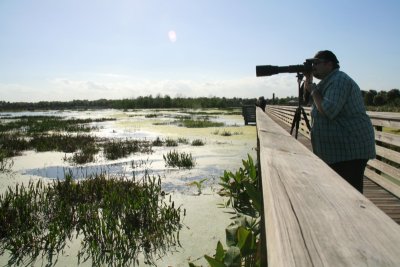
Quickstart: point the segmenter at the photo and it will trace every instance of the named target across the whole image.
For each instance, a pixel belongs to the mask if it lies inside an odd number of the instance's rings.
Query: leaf
[[[240,248],[241,254],[244,257],[250,255],[254,252],[256,246],[255,242],[255,238],[251,231],[243,227],[239,227],[237,234],[238,234],[238,247]]]
[[[239,226],[235,224],[231,224],[225,229],[226,235],[226,244],[229,246],[235,246],[237,243],[237,231]]]
[[[204,256],[207,261],[211,267],[227,267],[224,263],[213,258],[207,255]]]
[[[225,251],[223,247],[221,242],[219,241],[218,240],[217,249],[216,247],[216,252],[215,259],[217,259],[217,260],[222,262],[225,254]]]
[[[252,201],[252,205],[257,211],[257,212],[261,213],[263,205],[262,204],[262,195],[261,191],[257,190],[256,187],[251,184],[252,183],[246,182],[244,180],[243,184],[245,188],[248,195]]]
[[[249,231],[243,227],[239,227],[237,231],[237,236],[238,244],[237,244],[240,249],[242,249],[245,244],[248,237],[250,233],[250,231]]]
[[[239,248],[235,246],[231,246],[228,250],[225,257],[224,262],[225,265],[231,267],[240,267],[241,263],[241,259],[240,250]]]

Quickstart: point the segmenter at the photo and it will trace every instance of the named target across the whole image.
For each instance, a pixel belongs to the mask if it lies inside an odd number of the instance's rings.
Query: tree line
[[[155,96],[150,95],[129,99],[109,100],[105,99],[93,100],[54,101],[26,102],[12,102],[0,101],[0,111],[13,110],[40,110],[63,109],[90,109],[101,108],[124,109],[170,108],[228,108],[239,107],[243,105],[254,105],[257,99],[255,98],[247,98],[203,97],[193,98],[179,97],[173,98],[168,95],[163,96],[159,95]],[[391,111],[399,111],[400,103],[400,89],[392,89],[388,91],[361,90],[365,105],[371,110],[380,110],[384,111],[387,109]],[[290,105],[297,105],[298,101],[298,97],[291,96],[283,98],[266,99],[267,104]]]
[[[93,100],[54,101],[26,102],[12,102],[0,101],[0,110],[4,111],[9,110],[40,110],[63,109],[88,109],[101,108],[124,109],[136,109],[159,108],[228,108],[239,107],[243,105],[251,105],[255,104],[256,100],[255,98],[245,98],[205,97],[191,98],[179,97],[173,98],[167,95],[163,96],[159,95],[155,96],[149,95],[130,99],[110,100],[105,99]]]
[[[392,89],[388,91],[383,91],[383,90],[379,92],[371,89],[367,91],[361,90],[364,101],[365,106],[367,106],[369,110],[394,111],[400,111],[400,89]],[[286,105],[298,105],[298,97],[290,96],[292,97],[279,98],[277,97],[273,99],[266,99],[267,104]]]

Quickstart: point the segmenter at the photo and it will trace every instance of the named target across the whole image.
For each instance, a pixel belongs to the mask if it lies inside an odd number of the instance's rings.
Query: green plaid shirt
[[[320,114],[313,103],[311,114],[312,120],[311,139],[313,148],[313,152],[328,164],[357,159],[371,159],[376,157],[375,146],[374,130],[369,117],[366,113],[360,88],[348,75],[343,72],[336,69],[318,83],[317,89],[321,94],[323,98],[322,105],[325,115]]]

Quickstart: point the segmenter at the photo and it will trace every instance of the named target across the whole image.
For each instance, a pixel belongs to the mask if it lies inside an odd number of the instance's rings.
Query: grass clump
[[[204,144],[205,144],[203,140],[199,139],[196,139],[192,141],[191,145],[194,146],[204,146]]]
[[[165,162],[165,166],[168,167],[178,167],[180,170],[181,168],[188,169],[192,169],[195,165],[195,161],[193,158],[191,153],[186,153],[184,152],[180,153],[174,150],[169,152],[165,155],[163,155],[163,158]]]
[[[213,122],[208,119],[209,118],[205,118],[203,119],[194,120],[192,119],[183,119],[179,121],[179,126],[181,126],[189,128],[200,128],[215,127],[219,127],[224,126],[224,123],[220,122]]]
[[[227,136],[238,135],[242,135],[243,133],[244,132],[235,131],[237,132],[232,132],[228,130],[224,129],[221,131],[217,129],[211,133],[215,135]]]
[[[133,153],[139,152],[144,153],[151,153],[152,151],[151,143],[147,141],[131,140],[126,139],[126,140],[119,141],[121,140],[114,140],[108,141],[103,144],[104,152],[104,156],[109,160],[113,160],[126,157]]]
[[[155,259],[162,257],[170,247],[179,245],[179,231],[181,227],[181,209],[174,207],[174,202],[164,200],[164,193],[161,189],[161,178],[151,177],[147,174],[139,181],[114,177],[108,177],[102,174],[77,182],[72,179],[71,175],[67,175],[64,181],[57,180],[49,185],[45,185],[40,181],[36,183],[30,182],[28,186],[16,185],[15,189],[9,188],[7,192],[0,196],[0,256],[7,251],[10,255],[8,265],[31,265],[39,256],[49,263],[45,266],[55,265],[59,254],[63,252],[68,240],[73,240],[75,234],[82,237],[81,245],[77,256],[78,264],[91,259],[93,266],[139,266],[138,255],[143,254],[146,263],[154,264]]]
[[[62,132],[89,132],[97,127],[87,125],[88,123],[108,121],[111,120],[116,120],[114,119],[105,118],[97,119],[66,119],[61,117],[55,116],[21,116],[19,117],[10,117],[11,121],[4,123],[0,124],[0,132],[11,131],[20,131],[30,135],[39,133],[43,133],[51,131]]]
[[[158,147],[162,147],[163,145],[163,141],[158,137],[153,141],[152,142],[152,146]]]
[[[178,143],[183,144],[189,144],[189,140],[188,139],[183,137],[179,137],[177,140]]]
[[[169,138],[168,137],[165,141],[165,145],[168,147],[174,147],[178,146],[178,142],[176,140]]]

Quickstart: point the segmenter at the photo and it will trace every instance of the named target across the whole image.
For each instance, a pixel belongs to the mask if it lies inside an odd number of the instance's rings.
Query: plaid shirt
[[[323,97],[322,106],[325,115],[320,114],[313,103],[311,114],[312,120],[311,139],[313,148],[313,152],[328,164],[357,159],[370,159],[376,157],[375,146],[374,130],[370,119],[366,112],[360,88],[348,75],[343,72],[336,69],[318,83],[317,89]]]

